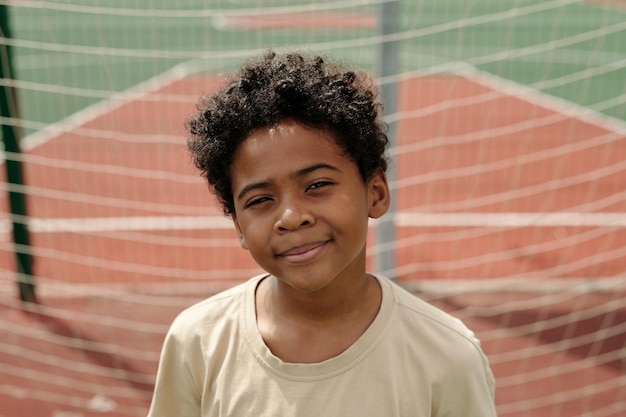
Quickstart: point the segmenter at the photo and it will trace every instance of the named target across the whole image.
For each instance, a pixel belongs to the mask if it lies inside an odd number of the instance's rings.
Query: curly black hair
[[[202,96],[198,103],[196,112],[185,122],[189,135],[188,146],[194,162],[218,198],[226,215],[232,215],[235,211],[231,183],[231,166],[238,147],[250,134],[261,128],[274,127],[282,121],[290,119],[310,128],[327,130],[334,134],[336,142],[356,164],[362,177],[366,181],[379,170],[385,171],[387,167],[385,152],[388,142],[385,124],[382,120],[382,106],[377,100],[377,90],[371,77],[366,72],[356,72],[340,65],[326,62],[322,57],[292,52],[279,55],[270,50],[261,56],[245,63],[238,73],[230,75],[225,86],[214,94]]]

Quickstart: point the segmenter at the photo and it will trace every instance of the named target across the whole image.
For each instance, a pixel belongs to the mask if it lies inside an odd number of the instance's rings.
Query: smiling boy
[[[270,52],[245,64],[220,91],[199,101],[198,112],[189,121],[189,147],[196,163],[232,220],[241,244],[266,273],[187,309],[172,324],[163,348],[149,417],[248,416],[435,416],[494,417],[493,377],[475,336],[458,320],[416,298],[385,278],[366,272],[367,219],[380,217],[388,210],[390,197],[385,175],[387,138],[371,78],[312,56]]]

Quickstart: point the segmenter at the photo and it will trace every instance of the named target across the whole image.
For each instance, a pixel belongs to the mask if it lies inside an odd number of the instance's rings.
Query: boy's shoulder
[[[480,345],[475,335],[461,320],[447,312],[431,304],[393,281],[387,280],[393,289],[395,299],[398,309],[398,313],[400,320],[406,321],[407,327],[421,333],[445,335],[446,338],[459,339],[463,339],[475,346]]]
[[[200,329],[209,329],[221,322],[236,321],[241,310],[245,304],[246,294],[250,287],[255,285],[262,276],[256,276],[242,283],[211,296],[188,307],[178,314],[172,323],[169,332],[184,333],[189,331],[196,332]]]

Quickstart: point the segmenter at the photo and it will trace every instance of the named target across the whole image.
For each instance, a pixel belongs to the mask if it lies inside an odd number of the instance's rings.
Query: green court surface
[[[211,11],[200,1],[152,1],[148,10],[142,2],[110,1],[104,6],[95,1],[73,1],[61,3],[20,2],[10,8],[16,78],[23,82],[19,89],[25,132],[31,133],[108,97],[114,92],[124,91],[179,64],[193,66],[195,71],[217,72],[231,68],[251,53],[268,48],[295,48],[313,50],[352,61],[361,66],[375,68],[377,39],[375,27],[323,23],[324,17],[303,1],[263,2],[262,12],[254,11],[258,1],[211,1]],[[578,1],[521,1],[479,0],[467,2],[452,0],[430,2],[406,0],[401,2],[398,39],[400,46],[399,73],[422,71],[455,72],[476,68],[618,119],[626,119],[625,87],[626,71],[626,7]],[[311,13],[307,24],[284,28],[278,25],[260,30],[236,24],[236,17],[252,15],[257,19]],[[318,2],[317,8],[326,14],[375,15],[379,8],[372,2],[330,2]],[[339,7],[343,3],[363,6]]]

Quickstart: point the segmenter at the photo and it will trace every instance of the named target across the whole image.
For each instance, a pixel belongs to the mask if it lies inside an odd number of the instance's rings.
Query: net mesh
[[[22,130],[21,154],[4,153],[4,159],[23,162],[25,184],[8,184],[2,171],[0,270],[0,330],[0,416],[132,416],[146,414],[163,336],[174,316],[188,305],[259,273],[188,159],[183,124],[200,95],[219,86],[222,72],[233,70],[248,56],[271,48],[311,50],[367,70],[377,71],[381,42],[396,42],[399,58],[393,72],[378,78],[380,86],[396,86],[397,98],[385,120],[397,128],[391,153],[395,210],[387,215],[395,223],[393,240],[385,242],[371,234],[368,263],[375,270],[381,253],[392,250],[394,265],[381,271],[423,298],[464,320],[478,334],[496,376],[499,416],[621,416],[626,410],[625,344],[626,324],[626,83],[626,9],[621,1],[539,0],[399,1],[398,33],[382,35],[378,28],[385,0],[285,1],[272,0],[172,1],[21,1],[0,1],[8,10],[12,36],[0,39],[13,53],[14,78],[1,81],[18,92],[19,116],[2,116],[2,123]],[[39,304],[22,303],[18,299],[11,229],[13,221],[28,223],[32,244],[15,248],[32,256]],[[27,196],[28,217],[11,216],[6,191],[22,192]],[[372,233],[382,225],[372,222]]]

